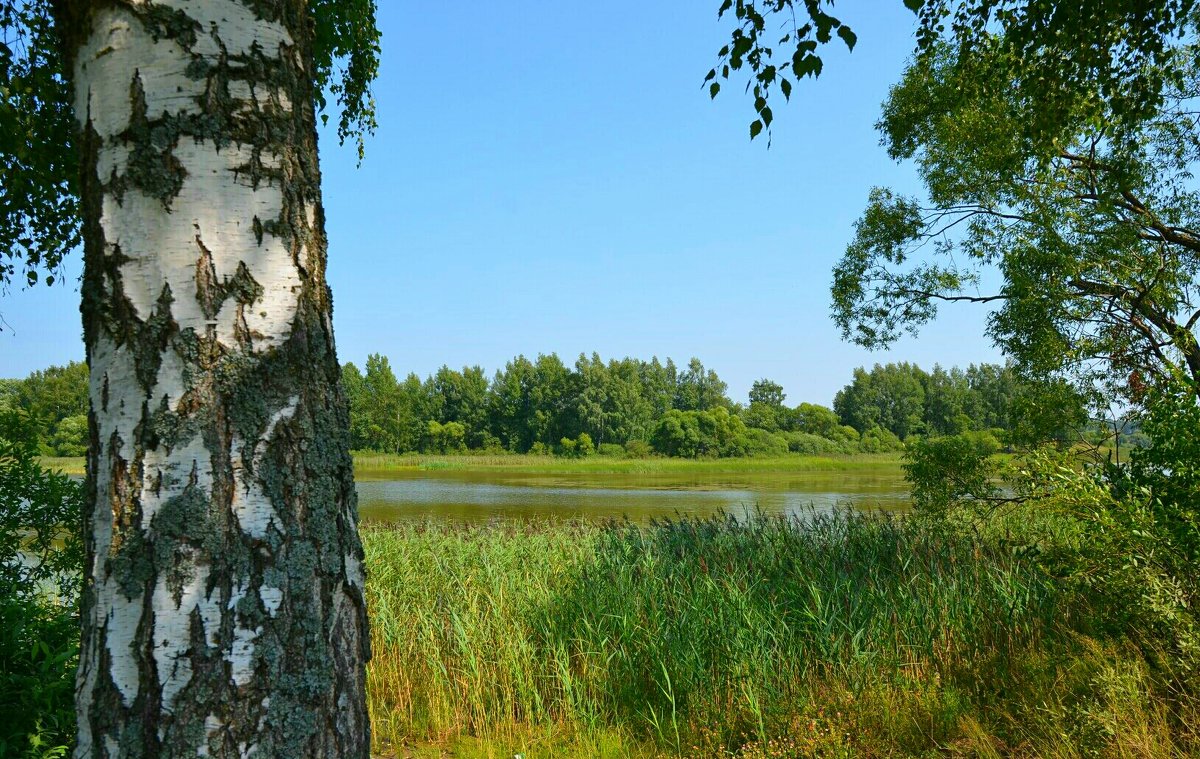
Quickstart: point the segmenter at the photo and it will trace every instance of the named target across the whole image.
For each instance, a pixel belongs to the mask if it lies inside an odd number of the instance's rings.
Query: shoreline
[[[596,455],[578,459],[526,454],[460,454],[442,455],[416,454],[408,455],[353,452],[356,473],[376,475],[392,472],[447,471],[469,471],[523,474],[744,474],[778,474],[820,472],[852,472],[892,465],[899,467],[902,459],[900,453],[825,455],[792,454],[786,456],[707,459],[691,459],[660,457],[625,458]],[[80,477],[85,473],[85,457],[41,457],[43,467]]]

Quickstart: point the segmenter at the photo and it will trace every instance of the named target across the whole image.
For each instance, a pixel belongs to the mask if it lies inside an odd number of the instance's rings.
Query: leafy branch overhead
[[[1200,71],[1195,40],[1180,42],[1158,68],[1147,63],[1136,75],[1160,88],[1133,101],[1104,95],[1103,77],[1083,79],[1045,102],[1062,106],[1052,120],[1039,125],[1029,94],[993,83],[1020,81],[1029,67],[1009,43],[993,37],[976,40],[968,47],[941,43],[916,59],[888,96],[878,128],[892,158],[915,162],[927,197],[902,197],[888,189],[874,189],[849,246],[834,271],[833,313],[846,338],[868,347],[886,347],[905,331],[914,332],[936,315],[939,304],[964,301],[990,304],[989,335],[1022,367],[1037,374],[1068,373],[1091,387],[1103,387],[1138,402],[1149,385],[1165,386],[1181,375],[1200,380],[1200,290],[1200,197],[1192,178],[1200,157],[1197,105]],[[1144,103],[1156,104],[1146,115],[1140,115]]]
[[[1008,80],[993,82],[989,86],[1011,89],[1027,107],[1022,131],[1045,142],[1055,138],[1064,115],[1088,106],[1096,116],[1107,111],[1124,129],[1133,129],[1162,103],[1161,94],[1172,74],[1167,64],[1176,53],[1179,40],[1198,29],[1197,0],[1097,0],[1073,3],[1054,0],[894,0],[916,14],[916,57],[930,53],[940,45],[951,45],[966,60],[981,46],[998,46],[1014,63]],[[719,9],[721,19],[732,13],[736,21],[729,43],[718,52],[718,63],[704,78],[710,96],[717,97],[723,82],[745,72],[747,91],[753,96],[755,117],[750,126],[752,138],[771,127],[774,116],[769,104],[776,90],[788,101],[795,83],[806,76],[818,77],[824,68],[819,48],[836,37],[853,51],[858,38],[846,21],[833,15],[834,0],[724,0]]]
[[[723,19],[731,10],[737,22],[729,42],[718,51],[718,63],[704,78],[711,98],[715,98],[721,89],[721,82],[746,68],[750,75],[745,88],[753,97],[756,117],[750,124],[751,140],[770,128],[774,117],[768,100],[777,87],[786,100],[790,99],[794,82],[807,76],[819,77],[824,64],[817,53],[819,45],[829,42],[835,33],[850,50],[857,44],[857,37],[850,27],[822,9],[822,0],[803,0],[802,14],[798,20],[794,0],[724,0],[717,14]],[[777,16],[782,18],[772,26],[784,31],[777,43],[772,43],[774,32],[768,32],[768,21]],[[776,47],[783,49],[777,56]]]
[[[76,127],[58,39],[51,20],[52,0],[0,0],[0,289],[20,280],[31,286],[42,279],[52,285],[66,254],[79,245],[81,238],[76,135]],[[315,0],[309,4],[315,28],[312,68],[315,104],[325,122],[336,109],[339,141],[354,140],[361,161],[365,139],[376,127],[375,105],[371,88],[379,70],[380,36],[375,17],[376,0]]]

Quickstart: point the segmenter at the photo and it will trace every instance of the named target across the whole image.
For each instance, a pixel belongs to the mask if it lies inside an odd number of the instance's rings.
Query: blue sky
[[[726,380],[737,401],[760,376],[782,383],[790,401],[828,403],[858,365],[895,360],[950,365],[1001,359],[984,335],[985,312],[968,307],[949,309],[917,339],[905,339],[885,354],[843,344],[828,315],[831,271],[874,184],[916,192],[913,168],[890,163],[873,128],[889,85],[897,80],[912,44],[912,17],[899,2],[860,4],[844,10],[860,41],[852,55],[830,44],[823,76],[798,85],[790,105],[777,104],[773,145],[747,139],[752,105],[735,85],[711,102],[700,84],[730,28],[716,19],[717,0],[661,0],[654,4],[533,2],[432,4],[383,0],[380,6],[384,61],[376,89],[380,126],[359,169],[354,151],[322,133],[323,176],[339,356],[360,364],[371,351],[387,354],[397,372],[425,375],[444,365],[480,364],[491,372],[517,353],[557,352],[569,364],[582,351],[614,356],[700,358]],[[20,376],[49,364],[82,358],[77,283],[67,276],[68,285],[12,292],[0,299],[0,376]],[[78,275],[78,255],[68,269]]]

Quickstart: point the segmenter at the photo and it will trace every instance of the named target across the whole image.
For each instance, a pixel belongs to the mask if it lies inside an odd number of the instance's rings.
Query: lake
[[[627,517],[640,522],[681,514],[704,516],[725,512],[740,515],[756,509],[768,514],[796,515],[812,507],[823,511],[842,505],[868,510],[900,511],[909,508],[908,488],[898,463],[844,471],[720,473],[699,471],[644,474],[616,473],[538,473],[485,470],[374,471],[361,469],[356,473],[360,515],[364,521],[426,521],[483,522],[501,520],[598,520]]]

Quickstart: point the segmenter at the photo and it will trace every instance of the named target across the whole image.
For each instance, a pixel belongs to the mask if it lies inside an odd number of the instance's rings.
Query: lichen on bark
[[[304,0],[104,1],[66,0],[55,7],[71,67],[82,153],[85,260],[82,312],[91,379],[85,626],[78,682],[79,756],[367,756],[369,741],[364,686],[368,646],[346,409],[331,328],[313,104],[310,19]]]

